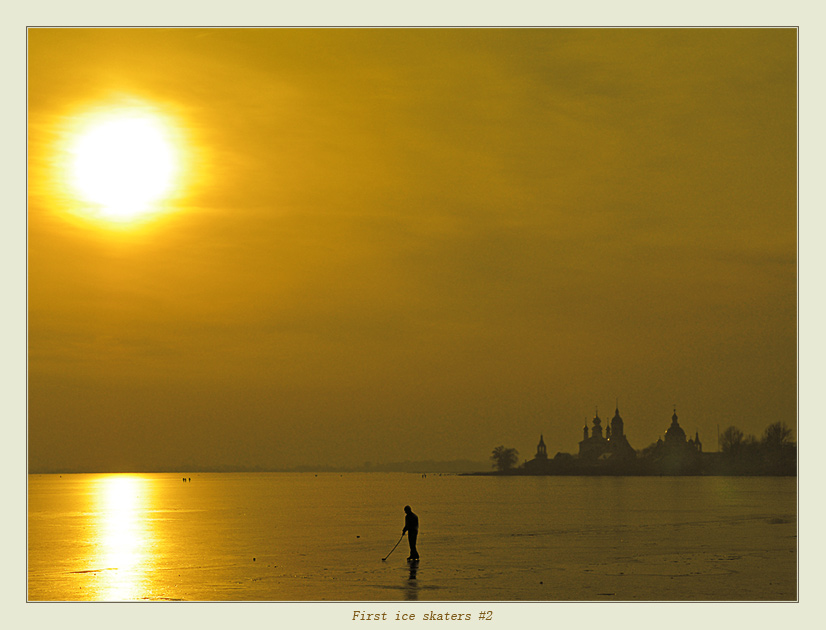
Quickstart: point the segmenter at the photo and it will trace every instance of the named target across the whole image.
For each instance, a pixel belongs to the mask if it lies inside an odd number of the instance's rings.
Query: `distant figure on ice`
[[[419,554],[416,547],[418,533],[419,521],[417,514],[413,513],[409,505],[404,507],[405,517],[405,525],[401,534],[407,533],[410,550],[410,555],[406,560],[419,560]]]

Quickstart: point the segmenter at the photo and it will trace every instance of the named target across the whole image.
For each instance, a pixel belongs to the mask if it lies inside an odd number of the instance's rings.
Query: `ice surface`
[[[29,479],[29,600],[366,601],[397,600],[528,601],[568,600],[721,601],[793,600],[797,599],[797,491],[795,478],[674,477],[485,477],[391,473],[343,474],[192,474],[185,483],[180,474],[128,475],[32,475]],[[383,562],[402,532],[405,505],[409,503],[422,520],[418,545],[422,558],[418,566],[408,566],[406,540]]]

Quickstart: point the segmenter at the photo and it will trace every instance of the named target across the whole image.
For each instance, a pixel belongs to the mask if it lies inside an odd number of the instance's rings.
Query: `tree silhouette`
[[[763,463],[767,472],[778,474],[794,474],[796,467],[796,446],[791,440],[791,429],[782,422],[777,422],[768,426],[764,432],[760,445],[762,452]]]
[[[502,472],[510,470],[518,462],[518,451],[513,448],[507,448],[501,445],[493,449],[491,457],[493,461],[493,466]]]
[[[784,422],[777,422],[768,426],[764,432],[762,440],[764,446],[771,448],[781,448],[790,443],[791,430]]]
[[[744,435],[742,431],[734,426],[729,426],[720,436],[720,448],[723,453],[733,455],[739,452],[742,447],[744,439]]]

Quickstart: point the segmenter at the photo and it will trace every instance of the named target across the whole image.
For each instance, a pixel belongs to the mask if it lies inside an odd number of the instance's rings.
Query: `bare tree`
[[[720,448],[723,453],[734,454],[740,450],[743,444],[744,438],[743,432],[734,426],[729,426],[720,436]]]
[[[778,448],[782,447],[790,442],[791,430],[784,422],[777,422],[768,426],[764,432],[762,440],[763,445],[770,448]]]

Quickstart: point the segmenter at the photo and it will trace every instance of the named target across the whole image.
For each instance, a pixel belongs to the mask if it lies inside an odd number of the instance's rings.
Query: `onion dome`
[[[666,442],[686,442],[686,435],[684,431],[680,426],[678,422],[678,417],[675,410],[672,419],[671,425],[665,433]]]

